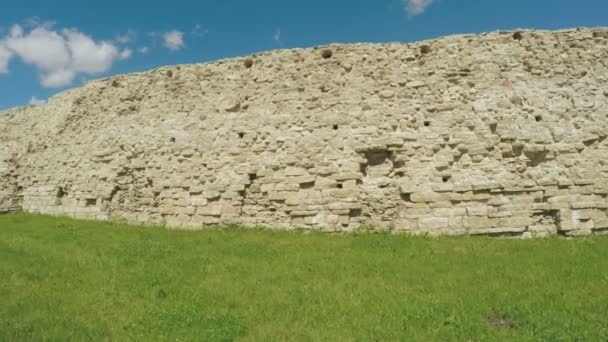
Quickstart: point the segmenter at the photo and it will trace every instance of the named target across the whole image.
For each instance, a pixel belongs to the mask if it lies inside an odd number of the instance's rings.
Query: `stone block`
[[[450,219],[446,218],[428,217],[430,218],[420,218],[418,221],[418,225],[419,229],[426,230],[433,230],[447,228],[449,227],[449,220]]]
[[[444,194],[439,193],[431,191],[423,191],[419,192],[415,192],[410,195],[410,198],[412,202],[419,203],[424,203],[437,202],[442,201],[449,200],[449,197]]]

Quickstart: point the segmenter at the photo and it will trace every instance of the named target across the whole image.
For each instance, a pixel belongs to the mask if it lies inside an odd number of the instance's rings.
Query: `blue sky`
[[[146,70],[163,65],[202,62],[279,48],[307,47],[334,42],[378,42],[397,41],[408,42],[450,34],[479,32],[519,28],[551,29],[598,26],[608,26],[608,0],[600,0],[323,0],[294,1],[264,0],[199,0],[145,1],[115,0],[93,1],[71,0],[22,0],[3,3],[0,10],[0,109],[41,101],[65,89],[82,85],[84,81],[121,73]]]

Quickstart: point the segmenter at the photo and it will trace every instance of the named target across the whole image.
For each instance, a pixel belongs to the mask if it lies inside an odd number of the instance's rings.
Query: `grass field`
[[[171,340],[175,341],[274,340],[282,341],[353,340],[543,340],[560,341],[608,339],[608,238],[525,240],[478,238],[449,238],[433,239],[375,234],[332,235],[325,234],[234,229],[184,232],[20,214],[0,216],[0,341],[66,340]]]

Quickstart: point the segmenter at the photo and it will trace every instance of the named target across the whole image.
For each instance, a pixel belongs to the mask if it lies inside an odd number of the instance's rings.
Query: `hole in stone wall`
[[[338,125],[336,124],[332,126],[333,130],[338,130]]]
[[[521,32],[515,32],[512,37],[514,38],[512,39],[518,40],[518,41],[523,39],[523,36]]]
[[[66,196],[67,195],[62,187],[59,187],[57,190],[56,194],[55,205],[62,205],[62,198]]]
[[[120,84],[117,80],[113,80],[111,85],[113,86],[111,87],[119,87],[120,85]]]
[[[431,122],[429,121],[424,121],[423,123],[425,127],[429,127],[431,124]]]
[[[245,135],[245,133],[243,132],[239,132],[238,135],[241,140]]]
[[[589,140],[584,140],[583,143],[586,147],[589,147],[593,145],[597,140],[598,139],[587,139]]]
[[[490,125],[490,129],[492,133],[496,133],[497,127],[497,123],[493,123],[491,124]]]
[[[451,178],[450,176],[444,176],[443,178],[442,176],[442,181],[445,183],[449,182]]]
[[[425,44],[420,47],[420,52],[423,54],[429,54],[432,50],[430,46]]]
[[[371,167],[381,165],[385,163],[390,157],[390,152],[387,150],[374,150],[370,151],[367,151],[365,155],[365,156],[367,160],[367,165]]]
[[[360,164],[360,171],[364,177],[367,176],[367,166],[369,165],[365,164]]]
[[[524,146],[520,144],[513,144],[512,147],[514,156],[518,157],[522,155]]]
[[[313,182],[303,183],[300,184],[300,188],[303,189],[310,189],[314,188],[315,184],[314,180]]]
[[[549,153],[549,151],[533,151],[535,152],[530,151],[528,152],[524,151],[524,153],[529,160],[526,164],[531,167],[535,167],[547,161],[547,156]]]
[[[339,183],[336,185],[338,189],[343,189],[343,184],[341,183]]]
[[[534,225],[542,225],[551,226],[554,232],[560,234],[561,219],[559,210],[544,210],[537,212],[533,213],[531,218]]]
[[[172,137],[168,140],[173,143],[174,142],[176,141],[176,138],[174,137]]]
[[[328,49],[324,49],[321,54],[322,58],[327,59],[331,58],[333,55],[333,54],[332,50]]]
[[[257,180],[258,176],[257,178],[257,174],[253,173],[251,173],[248,175],[249,177],[250,182],[255,182],[253,181]]]
[[[85,207],[91,207],[96,205],[97,201],[96,199],[85,199]]]
[[[349,213],[349,216],[352,217],[358,217],[362,215],[362,210],[360,209],[351,209]]]
[[[411,202],[411,194],[409,193],[401,193],[400,196],[403,201],[407,202]]]
[[[542,121],[542,116],[538,115],[535,116],[535,121],[538,122]]]
[[[248,58],[249,59],[245,59],[244,64],[245,68],[249,69],[250,68],[253,66],[253,60]]]
[[[173,72],[170,70],[169,69],[166,73],[166,76],[170,78],[173,77]]]

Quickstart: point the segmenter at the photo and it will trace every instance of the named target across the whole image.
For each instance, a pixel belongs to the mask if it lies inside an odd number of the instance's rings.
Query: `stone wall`
[[[297,227],[335,231],[375,228],[414,233],[540,236],[553,234],[580,235],[608,232],[608,29],[579,29],[552,32],[526,31],[454,36],[412,44],[363,44],[277,51],[207,64],[175,66],[94,81],[54,97],[44,106],[20,108],[0,113],[0,138],[4,146],[0,160],[0,208],[19,206],[26,211],[95,219],[113,219],[197,229],[209,224],[224,223],[291,229]]]
[[[17,182],[18,175],[15,160],[15,156],[11,153],[9,149],[5,147],[0,150],[0,214],[3,213],[19,210],[21,206],[21,202]]]

